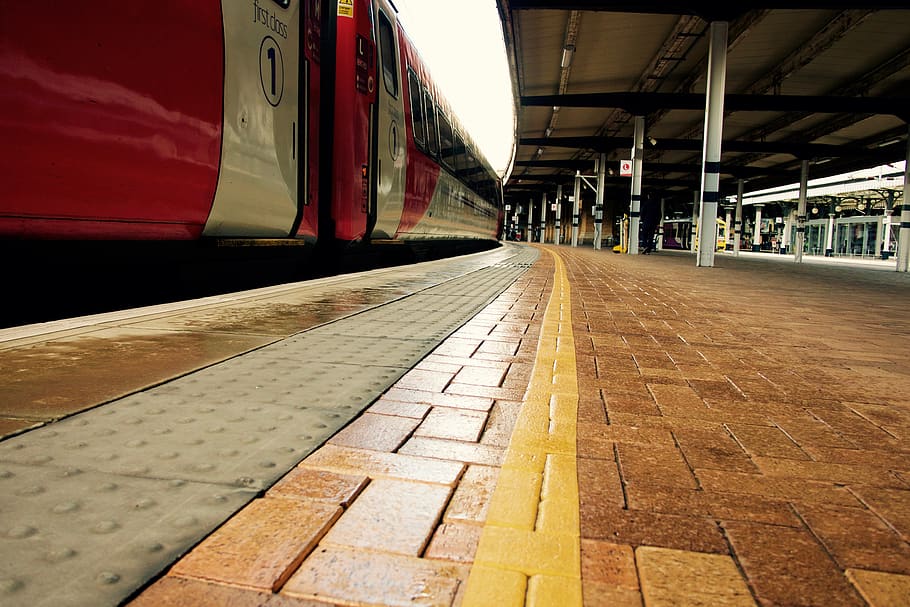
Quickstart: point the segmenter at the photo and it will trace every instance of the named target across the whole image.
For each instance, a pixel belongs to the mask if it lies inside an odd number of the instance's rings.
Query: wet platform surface
[[[449,274],[459,296],[482,290],[475,310],[456,306],[453,333],[434,330],[433,301],[355,326],[373,353],[383,348],[363,332],[394,320],[408,323],[407,342],[367,366],[395,371],[357,397],[364,410],[304,441],[295,421],[274,418],[269,437],[295,426],[281,442],[287,463],[246,483],[206,478],[212,469],[186,470],[172,477],[113,469],[99,447],[80,469],[36,460],[31,437],[132,402],[117,427],[128,426],[138,406],[154,418],[156,407],[137,396],[118,397],[109,381],[90,381],[62,345],[20,336],[0,353],[5,375],[16,368],[37,386],[54,383],[43,357],[58,356],[60,369],[84,379],[86,397],[62,403],[68,412],[92,409],[57,422],[43,402],[21,423],[41,426],[0,442],[0,483],[26,478],[26,484],[0,498],[3,604],[182,605],[910,605],[910,353],[910,276],[898,273],[762,262],[718,256],[715,268],[696,268],[690,255],[665,253],[633,257],[566,247],[514,245],[498,258],[470,256],[477,265]],[[82,568],[88,594],[70,601],[65,581],[48,574],[91,543],[103,547],[117,533],[110,516],[96,516],[78,545],[55,547],[41,531],[45,519],[64,519],[87,504],[68,487],[87,483],[103,490],[112,483],[123,489],[122,507],[155,510],[172,493],[188,493],[180,516],[151,515],[136,526],[150,533],[169,525],[186,536],[181,549],[164,540],[141,536],[134,548],[169,554],[134,590],[101,591],[119,584],[112,571]],[[247,363],[246,350],[286,349],[324,320],[321,306],[306,307],[320,318],[309,331],[280,328],[289,320],[250,300],[228,323],[210,307],[192,309],[182,321],[188,333],[231,335],[235,352],[223,344],[189,349],[191,360]],[[164,362],[144,381],[168,394],[180,381]],[[17,498],[29,503],[35,491],[48,496],[47,510],[7,516]],[[24,546],[38,547],[25,582],[10,573]],[[376,303],[330,298],[340,318]],[[405,302],[433,281],[413,278],[394,298]],[[344,330],[304,346],[305,353],[329,351]],[[84,440],[45,438],[63,452]],[[84,329],[68,327],[60,339],[84,339]],[[2,393],[31,390],[6,378]],[[341,383],[355,386],[359,374],[348,374]],[[113,448],[118,456],[142,445]],[[312,306],[305,296],[293,305]]]

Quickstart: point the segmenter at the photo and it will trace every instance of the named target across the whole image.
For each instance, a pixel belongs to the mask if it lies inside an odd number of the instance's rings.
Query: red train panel
[[[5,2],[0,10],[0,126],[7,151],[0,168],[0,236],[26,238],[197,238],[206,219],[217,180],[222,124],[221,98],[223,55],[220,3],[185,0],[173,2],[100,0],[92,3],[66,2],[45,6],[37,23],[33,2]]]

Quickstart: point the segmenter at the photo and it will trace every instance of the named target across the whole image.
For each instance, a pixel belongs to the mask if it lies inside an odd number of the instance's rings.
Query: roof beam
[[[801,143],[727,140],[721,144],[722,152],[736,152],[770,154],[787,154],[803,159],[826,157],[862,156],[869,151],[864,148],[856,146]],[[588,136],[580,137],[520,138],[519,145],[564,147],[571,148],[582,148],[604,153],[623,148],[631,150],[632,137],[606,137]],[[703,147],[702,141],[695,139],[661,139],[653,146],[646,149],[666,150],[701,151]]]
[[[898,116],[906,113],[910,103],[909,98],[884,98],[832,96],[768,95],[728,94],[724,97],[724,112],[749,111],[763,111],[833,113],[887,114]],[[613,92],[609,93],[589,93],[554,95],[520,96],[520,106],[584,107],[589,108],[621,108],[633,115],[646,115],[662,109],[689,110],[705,110],[705,95],[696,93],[646,93]]]

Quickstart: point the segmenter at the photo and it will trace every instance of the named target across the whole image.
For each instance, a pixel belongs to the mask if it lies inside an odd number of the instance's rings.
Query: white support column
[[[802,263],[803,252],[805,243],[806,206],[809,160],[802,160],[801,165],[801,171],[799,195],[799,199],[797,213],[797,221],[796,240],[794,252],[794,261],[797,263]]]
[[[541,199],[542,206],[540,224],[540,229],[539,242],[544,245],[545,242],[546,221],[547,209],[547,197],[546,193],[543,193]]]
[[[728,35],[729,24],[725,21],[711,21],[710,26],[710,39],[707,82],[701,195],[699,247],[696,265],[703,267],[713,267],[716,247],[716,221],[719,190],[721,148],[723,128],[723,114]]]
[[[762,241],[761,231],[762,219],[762,212],[763,204],[754,204],[753,207],[755,211],[754,226],[753,230],[752,247],[752,252],[760,252]]]
[[[907,200],[910,195],[910,133],[908,133],[907,149],[905,167],[902,202],[901,206],[902,208],[898,238],[896,271],[901,272],[907,272],[910,267],[910,201]]]
[[[784,229],[781,246],[781,252],[784,253],[792,252],[791,235],[796,217],[797,210],[789,207],[787,209],[787,214],[784,223]]]
[[[658,226],[657,231],[657,239],[656,250],[663,250],[663,234],[664,228],[665,210],[665,206],[666,202],[665,198],[661,198],[660,209],[660,217]]]
[[[733,207],[726,203],[724,207],[725,211],[725,223],[726,227],[725,238],[725,251],[729,247],[732,242],[732,235],[731,231],[732,225]]]
[[[571,247],[578,247],[578,239],[580,215],[581,183],[581,179],[580,172],[576,172],[574,186],[572,224],[572,228]]]
[[[597,170],[597,184],[594,218],[594,250],[601,250],[603,210],[603,203],[605,184],[606,160],[606,154],[601,153],[599,158]]]
[[[894,203],[894,190],[888,191],[888,198],[885,211],[883,215],[882,228],[882,249],[881,253],[882,259],[886,260],[891,254],[891,231],[890,226],[892,222],[892,218]]]
[[[555,219],[554,242],[557,245],[561,244],[561,227],[562,201],[563,196],[562,191],[562,186],[560,183],[557,187],[556,202]]]
[[[632,155],[632,175],[629,233],[628,254],[635,255],[639,253],[639,240],[642,172],[644,131],[645,127],[644,116],[635,116]]]
[[[734,256],[738,256],[740,251],[742,227],[743,222],[742,211],[744,192],[744,179],[738,179],[738,189],[734,223],[733,240],[733,248]]]
[[[829,204],[829,208],[828,225],[826,235],[826,242],[825,257],[829,257],[833,256],[834,251],[833,247],[835,226],[834,209],[834,204]]]
[[[533,198],[529,200],[526,231],[527,231],[526,237],[526,241],[530,244],[533,240],[533,209],[534,203]]]

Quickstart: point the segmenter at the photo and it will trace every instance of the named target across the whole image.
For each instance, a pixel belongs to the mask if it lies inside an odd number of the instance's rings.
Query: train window
[[[454,166],[458,177],[462,182],[467,181],[465,173],[466,173],[465,148],[464,142],[461,135],[456,132],[455,135],[455,151],[454,149],[455,157]]]
[[[429,153],[434,156],[438,153],[439,148],[438,141],[436,114],[436,108],[428,89],[424,88],[423,94],[424,98],[424,105],[426,112],[427,144],[427,148]]]
[[[444,164],[454,171],[456,169],[455,160],[455,143],[451,126],[447,118],[443,112],[438,112],[438,118],[440,153],[440,159]]]
[[[418,147],[425,150],[425,131],[426,127],[424,111],[422,101],[422,89],[418,78],[415,72],[409,68],[408,74],[410,105],[414,140]]]
[[[389,94],[398,99],[398,69],[394,30],[391,22],[384,13],[380,10],[380,22],[381,66],[385,87]]]

